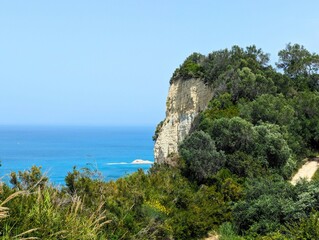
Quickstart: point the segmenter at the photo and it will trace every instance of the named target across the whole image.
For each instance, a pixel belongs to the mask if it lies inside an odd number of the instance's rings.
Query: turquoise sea
[[[9,172],[29,169],[34,165],[41,166],[43,171],[47,174],[50,180],[54,184],[64,184],[64,179],[68,172],[72,171],[73,165],[79,168],[88,167],[92,169],[96,169],[102,173],[105,180],[114,180],[120,177],[133,172],[140,168],[146,170],[150,168],[151,164],[132,164],[133,160],[140,159],[154,161],[152,136],[154,132],[154,128],[150,127],[80,127],[26,126],[0,126],[0,159],[1,163],[0,174],[6,182],[7,181]]]

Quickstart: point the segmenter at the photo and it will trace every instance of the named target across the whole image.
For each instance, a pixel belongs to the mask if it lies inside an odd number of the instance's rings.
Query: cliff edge
[[[178,144],[186,137],[190,130],[193,121],[200,111],[204,110],[213,96],[213,91],[211,87],[198,78],[192,78],[187,80],[179,79],[173,81],[170,86],[166,104],[166,117],[158,128],[157,138],[155,144],[154,150],[155,162],[173,164],[172,159],[168,157],[178,153]]]

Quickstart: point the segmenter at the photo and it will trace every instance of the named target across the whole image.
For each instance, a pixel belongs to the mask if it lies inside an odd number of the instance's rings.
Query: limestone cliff
[[[192,122],[199,112],[206,108],[213,95],[213,90],[200,79],[192,78],[194,79],[184,80],[182,79],[173,81],[170,86],[166,104],[166,117],[159,130],[154,149],[155,161],[158,163],[172,163],[169,156],[178,152],[178,144],[186,137],[190,130]]]

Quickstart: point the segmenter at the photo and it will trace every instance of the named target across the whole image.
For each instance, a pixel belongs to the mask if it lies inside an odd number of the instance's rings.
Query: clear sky
[[[247,0],[219,1],[206,0],[198,1],[173,0],[149,1],[65,0],[44,1],[28,0],[0,0],[0,117],[0,124],[65,125],[143,125],[154,126],[165,117],[165,103],[171,75],[187,56],[193,52],[207,53],[237,45],[244,47],[254,44],[271,54],[272,63],[277,61],[277,52],[290,42],[303,44],[311,52],[319,52],[319,1],[274,0],[268,1]]]

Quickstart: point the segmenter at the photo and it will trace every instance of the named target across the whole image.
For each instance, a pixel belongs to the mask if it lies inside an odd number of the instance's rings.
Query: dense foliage
[[[55,187],[50,185],[47,178],[42,175],[40,168],[34,167],[28,171],[11,174],[10,185],[3,183],[0,188],[0,239],[200,239],[206,236],[209,231],[217,232],[222,240],[236,239],[319,239],[319,173],[316,174],[311,182],[301,182],[294,186],[289,181],[305,157],[316,154],[319,148],[319,56],[306,50],[303,46],[296,44],[288,44],[285,49],[279,52],[278,71],[269,64],[269,56],[254,46],[243,49],[237,46],[230,49],[213,52],[207,56],[196,53],[192,54],[174,73],[171,81],[197,78],[214,87],[215,95],[205,110],[199,114],[190,133],[180,145],[177,166],[155,165],[146,174],[141,170],[131,175],[109,182],[104,182],[98,172],[91,169],[74,169],[65,177],[65,187]],[[156,139],[161,129],[160,123],[154,137]]]
[[[316,174],[312,183],[301,183],[294,188],[288,181],[300,165],[305,156],[316,153],[319,148],[319,96],[318,92],[319,76],[319,56],[306,50],[303,46],[288,44],[286,48],[279,52],[279,60],[276,66],[284,72],[278,72],[268,64],[268,55],[253,46],[243,49],[235,46],[230,50],[224,50],[212,53],[206,57],[201,56],[200,60],[193,61],[193,63],[201,66],[196,69],[202,73],[188,74],[193,77],[200,76],[203,81],[213,85],[215,92],[215,96],[211,101],[206,110],[201,113],[192,128],[192,132],[180,146],[179,152],[184,162],[183,168],[188,178],[195,181],[199,184],[214,185],[214,177],[221,171],[228,170],[242,182],[241,186],[243,190],[241,199],[234,204],[231,213],[231,222],[221,226],[221,232],[226,231],[225,238],[228,232],[234,239],[237,233],[245,238],[257,239],[317,239],[316,231],[311,229],[307,224],[318,224],[313,222],[318,210],[318,197],[319,187]],[[186,65],[182,65],[173,75],[173,81],[180,79],[188,80],[183,75],[179,75],[179,71],[193,71]],[[199,136],[206,139],[205,145],[198,146],[198,140]],[[223,162],[216,157],[216,153],[223,154]],[[300,228],[309,228],[304,230]]]
[[[147,174],[141,170],[129,176],[110,182],[105,182],[88,169],[73,169],[66,178],[66,186],[61,189],[49,185],[46,178],[39,174],[39,169],[33,166],[32,171],[22,172],[24,178],[18,178],[12,188],[4,184],[1,186],[0,209],[0,218],[1,239],[13,239],[21,237],[33,239],[195,239],[206,234],[210,230],[225,221],[230,221],[230,201],[238,200],[242,190],[236,180],[231,178],[229,173],[216,179],[219,185],[203,186],[198,186],[182,175],[179,169],[166,166],[160,166],[154,165]],[[34,186],[33,179],[37,182]]]

